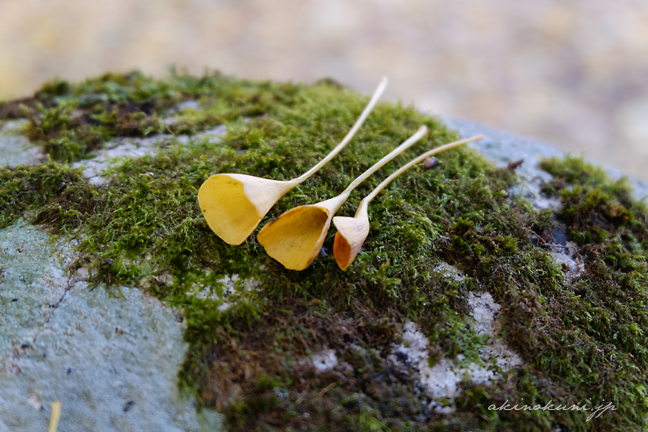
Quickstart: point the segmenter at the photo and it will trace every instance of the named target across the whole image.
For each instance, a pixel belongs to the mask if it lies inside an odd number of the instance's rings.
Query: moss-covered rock
[[[592,166],[574,158],[545,160],[544,200],[561,199],[562,211],[539,210],[522,195],[514,168],[497,168],[472,149],[462,148],[439,155],[439,165],[432,170],[412,169],[379,195],[370,207],[371,232],[355,263],[345,273],[339,270],[331,253],[333,232],[327,237],[320,257],[304,272],[289,271],[265,255],[254,234],[238,248],[226,245],[209,230],[195,201],[198,188],[212,173],[243,173],[280,180],[293,178],[312,166],[345,135],[367,100],[327,80],[311,85],[244,81],[214,73],[198,78],[175,73],[161,82],[136,74],[108,75],[76,85],[54,80],[31,98],[0,104],[2,119],[28,118],[24,133],[53,159],[39,165],[0,168],[0,223],[4,228],[25,214],[57,235],[77,239],[75,269],[88,269],[91,283],[112,291],[129,284],[184,311],[190,348],[179,376],[184,387],[195,392],[204,407],[224,413],[230,430],[540,430],[638,429],[645,425],[648,408],[646,389],[647,364],[648,209],[633,197],[626,182],[610,180]],[[457,132],[407,106],[381,103],[348,147],[319,173],[280,200],[260,226],[292,207],[334,197],[355,177],[424,124],[432,131],[426,138],[354,192],[340,214],[352,215],[360,199],[401,163],[428,148],[456,139]],[[68,162],[86,159],[128,142],[129,137],[160,137],[143,156],[116,161],[99,174],[106,181],[92,182]],[[463,375],[456,392],[435,393],[422,375],[425,354],[433,371],[441,363]],[[616,408],[588,421],[591,410],[495,410],[507,401],[521,405],[598,407],[610,402]],[[493,299],[492,310],[499,332],[488,334],[479,322],[474,293]],[[524,363],[500,364],[492,353],[497,343],[518,354]],[[578,276],[554,257],[557,246],[584,270]],[[224,124],[228,133],[218,139],[198,132]],[[406,351],[415,339],[422,349]],[[490,378],[478,380],[476,371],[483,371]]]

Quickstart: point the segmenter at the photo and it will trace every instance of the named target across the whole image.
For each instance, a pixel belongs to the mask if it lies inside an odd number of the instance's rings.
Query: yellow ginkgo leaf
[[[370,226],[368,216],[368,203],[365,198],[361,202],[354,217],[335,217],[333,223],[338,231],[334,239],[333,254],[340,269],[345,270],[349,267],[354,260],[368,235]]]
[[[413,166],[423,161],[428,157],[473,141],[481,140],[484,137],[480,135],[451,143],[441,146],[422,154],[405,165],[388,177],[367,196],[361,202],[354,217],[337,217],[333,218],[333,222],[338,231],[335,236],[333,250],[334,256],[340,269],[345,270],[349,267],[356,257],[365,240],[368,235],[370,225],[368,215],[368,206],[371,200],[385,187],[392,181]]]
[[[343,193],[336,197],[316,204],[297,207],[286,212],[260,230],[257,239],[264,247],[267,253],[287,268],[294,270],[303,270],[309,266],[318,255],[329,228],[334,215],[344,203],[352,191],[363,181],[399,154],[413,145],[427,133],[427,128],[422,125],[415,134],[375,164],[351,183]]]
[[[201,187],[198,194],[199,205],[210,228],[222,239],[230,245],[239,245],[248,237],[265,215],[279,199],[299,183],[295,180],[287,181],[275,181],[242,174],[218,174],[210,177]]]
[[[387,85],[388,80],[384,77],[369,102],[352,128],[340,143],[320,162],[300,177],[287,181],[270,180],[242,174],[221,174],[213,175],[203,183],[198,193],[198,203],[211,230],[227,243],[231,245],[240,245],[252,232],[261,220],[280,198],[296,186],[310,177],[339,153],[342,149],[352,138],[371,112]]]
[[[331,223],[331,219],[347,198],[348,194],[313,205],[299,206],[288,211],[262,229],[256,237],[269,255],[284,265],[287,269],[296,270],[302,270],[308,267],[316,258],[321,248]]]

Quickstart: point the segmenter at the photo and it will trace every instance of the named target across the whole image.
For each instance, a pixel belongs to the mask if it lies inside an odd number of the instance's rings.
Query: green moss
[[[38,215],[35,219],[35,223],[48,222],[61,229],[68,228],[76,228],[87,216],[93,205],[95,197],[98,193],[89,186],[78,170],[74,170],[54,162],[50,162],[32,167],[19,166],[15,168],[0,168],[0,228],[5,228],[29,210],[38,210]]]
[[[154,156],[126,160],[109,173],[110,182],[99,188],[90,185],[66,164],[51,162],[39,166],[0,170],[0,227],[31,210],[34,221],[80,239],[78,266],[88,266],[95,284],[138,286],[185,311],[189,349],[180,380],[206,405],[225,413],[231,430],[550,430],[558,426],[566,430],[635,429],[644,424],[648,408],[644,386],[647,368],[646,337],[646,206],[631,199],[627,185],[607,180],[602,172],[576,159],[546,161],[544,167],[556,177],[545,191],[560,196],[566,205],[555,223],[550,212],[536,212],[526,201],[509,197],[508,190],[516,181],[513,171],[496,169],[472,150],[463,148],[439,155],[440,166],[433,170],[414,169],[405,174],[374,200],[370,209],[371,230],[362,252],[347,273],[339,270],[331,253],[333,232],[327,237],[322,254],[305,272],[288,271],[265,255],[254,234],[238,248],[226,245],[209,230],[196,203],[197,190],[205,179],[218,172],[237,172],[284,180],[305,172],[345,135],[367,100],[326,80],[314,86],[252,82],[211,74],[198,78],[175,74],[160,82],[135,73],[105,76],[76,85],[58,81],[45,85],[31,100],[1,104],[0,113],[31,117],[30,135],[59,160],[74,160],[118,135],[144,135],[163,132],[191,133],[223,123],[229,130],[221,143],[174,144]],[[412,378],[412,368],[394,365],[387,359],[405,321],[414,320],[430,338],[436,357],[481,362],[479,351],[487,341],[470,327],[467,299],[469,291],[489,291],[503,308],[504,339],[524,357],[527,367],[487,387],[466,385],[456,413],[448,417],[428,412],[426,398]],[[425,149],[457,138],[439,122],[408,107],[380,103],[348,147],[314,177],[281,199],[260,226],[296,205],[312,203],[337,195],[350,181],[425,123],[432,132],[413,149],[360,187],[339,214],[352,215],[361,198],[399,164]],[[570,282],[548,252],[556,223],[564,224],[571,239],[577,240],[586,266],[585,274]],[[618,410],[588,423],[583,412],[494,411],[487,408],[505,400],[544,405],[548,402],[593,405],[612,400]],[[318,374],[302,359],[322,349],[334,349],[341,363],[335,370]],[[197,99],[204,109],[178,112],[174,122],[161,122],[161,116],[179,101]],[[468,276],[463,281],[450,281],[435,270],[443,261],[458,267]],[[232,274],[261,283],[256,289],[244,289],[240,281],[230,290],[222,280]]]
[[[252,117],[265,114],[278,104],[291,104],[298,88],[292,84],[258,83],[226,77],[218,73],[212,73],[199,78],[177,73],[173,69],[169,80],[155,80],[138,72],[120,75],[108,74],[87,80],[79,84],[73,84],[57,79],[46,84],[30,98],[0,104],[0,120],[25,116],[31,121],[26,134],[41,146],[56,161],[72,161],[82,159],[105,142],[119,136],[145,136],[157,133],[188,134],[221,124],[225,121],[243,116]],[[197,100],[205,109],[198,111],[186,110],[172,116],[172,121],[164,122],[163,118],[174,105],[185,100]]]

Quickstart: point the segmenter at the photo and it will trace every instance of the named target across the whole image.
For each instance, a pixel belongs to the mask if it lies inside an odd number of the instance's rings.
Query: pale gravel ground
[[[299,2],[284,0],[147,0],[133,1],[65,0],[1,0],[0,5],[0,99],[30,94],[40,83],[57,75],[74,81],[110,70],[124,71],[136,68],[162,76],[170,63],[186,67],[195,74],[208,67],[249,78],[310,81],[329,75],[357,90],[369,93],[383,73],[392,79],[386,98],[399,99],[434,113],[473,120],[557,144],[567,150],[600,161],[648,180],[648,84],[648,3],[642,0],[537,0],[533,2],[515,2],[508,0],[459,1],[427,0],[355,0],[314,0]]]

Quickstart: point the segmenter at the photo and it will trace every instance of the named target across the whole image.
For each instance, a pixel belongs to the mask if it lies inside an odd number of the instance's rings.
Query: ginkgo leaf
[[[341,270],[345,270],[352,264],[368,235],[370,224],[368,214],[368,206],[371,200],[385,187],[408,169],[431,156],[468,143],[474,141],[480,140],[484,137],[480,135],[451,143],[441,146],[422,154],[405,165],[388,177],[367,196],[361,202],[354,217],[337,217],[333,218],[333,223],[338,231],[335,236],[333,250],[334,256]]]
[[[286,212],[260,230],[257,239],[264,247],[267,253],[287,268],[294,270],[304,270],[314,261],[320,251],[334,215],[344,203],[352,191],[363,181],[395,157],[413,145],[427,133],[427,127],[421,126],[418,131],[399,146],[375,164],[352,182],[343,193],[336,197],[316,204],[296,207]]]
[[[230,174],[226,173],[213,175],[203,183],[198,192],[198,203],[211,230],[227,243],[231,245],[240,245],[253,231],[262,219],[278,200],[296,186],[310,177],[338,154],[353,137],[371,112],[387,85],[388,79],[383,77],[380,83],[369,102],[352,128],[338,145],[320,162],[300,177],[287,181],[270,180],[242,174]]]

